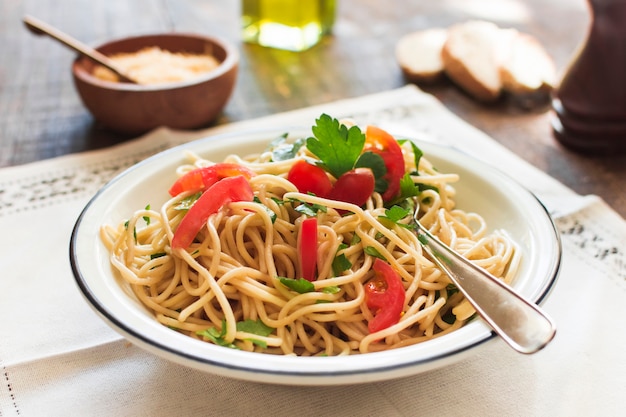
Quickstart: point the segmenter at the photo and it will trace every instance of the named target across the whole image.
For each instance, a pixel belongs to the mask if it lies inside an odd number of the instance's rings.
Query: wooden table
[[[123,36],[174,30],[222,35],[240,44],[241,58],[239,79],[233,96],[217,123],[237,121],[341,99],[397,88],[406,83],[394,58],[394,46],[402,35],[415,30],[436,26],[446,26],[472,18],[483,18],[536,35],[553,57],[559,70],[563,70],[585,36],[589,20],[585,0],[511,0],[507,1],[451,0],[433,2],[402,0],[338,0],[338,15],[333,35],[312,49],[302,53],[285,52],[239,43],[239,2],[211,0],[60,0],[52,3],[32,0],[5,0],[0,3],[0,166],[10,166],[111,145],[129,139],[108,132],[97,125],[80,102],[72,84],[70,66],[75,54],[46,38],[37,38],[26,30],[21,21],[23,14],[34,15],[92,45]],[[592,156],[574,153],[560,146],[553,136],[550,125],[551,111],[549,105],[527,111],[506,99],[488,107],[475,102],[447,81],[436,85],[420,87],[436,96],[452,111],[525,159],[579,193],[599,195],[626,218],[626,194],[623,189],[626,176],[626,155]]]

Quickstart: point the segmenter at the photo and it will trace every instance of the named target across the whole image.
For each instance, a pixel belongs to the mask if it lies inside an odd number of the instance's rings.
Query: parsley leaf
[[[420,194],[420,189],[413,181],[409,173],[406,173],[400,181],[400,198],[404,199],[416,196]]]
[[[259,319],[255,320],[247,319],[246,320],[238,322],[236,326],[238,331],[255,334],[262,336],[269,336],[275,329],[268,326]]]
[[[386,206],[392,206],[401,203],[409,198],[418,196],[424,188],[426,186],[423,184],[415,184],[412,179],[410,174],[407,172],[400,181],[400,191],[398,196],[393,200],[387,203],[386,202]]]
[[[238,331],[249,333],[261,336],[269,336],[275,329],[268,326],[259,319],[255,320],[247,319],[243,321],[237,322],[236,327]],[[267,343],[263,341],[251,338],[249,340],[254,344],[263,348],[267,348]]]
[[[259,196],[254,196],[253,201],[258,204],[260,204],[270,218],[273,225],[277,219],[277,214],[264,204],[261,201],[258,197]]]
[[[332,266],[333,272],[335,276],[340,276],[343,271],[349,270],[352,266],[352,264],[348,259],[345,254],[341,254],[336,256],[332,262]]]
[[[322,114],[316,121],[316,125],[312,127],[313,137],[309,137],[306,142],[307,148],[322,161],[319,164],[336,178],[353,168],[363,149],[365,142],[365,136],[357,126],[353,126],[348,129],[347,126],[340,124],[338,120],[333,118],[326,114]]]
[[[326,213],[328,209],[327,207],[322,205],[316,204],[312,204],[295,199],[289,199],[293,202],[297,202],[301,204],[294,206],[294,210],[299,213],[304,214],[310,217],[315,217],[319,211],[320,212]]]
[[[302,146],[305,144],[306,140],[305,138],[300,138],[296,140],[292,143],[287,143],[287,138],[288,134],[285,133],[272,141],[269,146],[269,150],[271,151],[272,158],[271,156],[272,161],[282,161],[291,159],[295,158],[296,155]]]
[[[211,327],[207,329],[195,332],[197,335],[205,338],[217,345],[231,348],[238,349],[238,348],[235,344],[227,342],[223,339],[226,334],[226,325],[225,320],[222,320],[222,330],[219,330],[215,327]]]
[[[147,225],[150,225],[150,222],[151,220],[149,216],[143,216],[143,218]],[[148,204],[147,206],[146,204],[145,210],[150,210],[151,208],[150,204]]]
[[[338,286],[327,286],[329,287],[325,287],[320,290],[324,293],[331,294],[336,294],[341,291],[340,287]]]
[[[179,203],[173,208],[176,210],[189,210],[192,205],[197,201],[202,194],[203,193],[199,192],[194,194],[193,194],[179,201]]]
[[[364,252],[368,255],[378,258],[385,261],[387,260],[375,247],[371,246],[367,246],[364,248]]]
[[[310,282],[303,278],[296,279],[281,277],[279,277],[280,282],[288,288],[298,293],[302,294],[315,291],[314,285]]]
[[[419,162],[421,158],[423,155],[423,151],[413,142],[409,140],[405,139],[401,140],[398,140],[398,143],[401,145],[407,142],[409,142],[412,148],[414,155],[414,161],[416,169],[417,171],[419,168]]]
[[[405,224],[399,222],[403,219],[408,216],[411,212],[410,210],[401,207],[397,205],[393,205],[390,209],[385,210],[385,216],[379,216],[380,219],[384,219],[390,221],[395,224],[401,227],[409,229],[413,229],[415,227],[413,223]]]

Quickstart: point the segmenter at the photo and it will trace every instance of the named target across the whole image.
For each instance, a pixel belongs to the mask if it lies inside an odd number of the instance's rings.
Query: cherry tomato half
[[[401,316],[405,298],[405,290],[400,277],[396,271],[386,262],[376,257],[373,266],[376,276],[365,284],[365,298],[366,304],[374,313],[374,317],[368,324],[368,330],[372,333],[385,329],[397,323]]]
[[[370,168],[357,168],[343,174],[335,183],[328,196],[328,198],[339,201],[351,203],[359,206],[363,206],[374,191],[375,185],[375,177]]]
[[[288,174],[287,179],[296,186],[299,192],[304,193],[311,193],[323,198],[327,197],[332,187],[331,181],[326,172],[321,168],[315,165],[313,165],[303,160],[300,160],[293,165]]]

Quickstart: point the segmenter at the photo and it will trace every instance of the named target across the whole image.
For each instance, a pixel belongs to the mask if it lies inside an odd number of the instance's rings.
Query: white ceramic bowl
[[[87,302],[112,327],[134,343],[152,353],[177,363],[224,376],[260,382],[305,385],[322,385],[362,383],[406,376],[454,363],[496,337],[483,321],[475,320],[455,332],[417,345],[383,352],[337,357],[294,357],[245,352],[198,341],[161,325],[136,299],[128,287],[121,283],[109,264],[109,256],[97,233],[101,224],[116,224],[133,212],[149,203],[156,207],[168,198],[167,191],[175,177],[175,168],[185,162],[184,150],[191,150],[211,160],[219,161],[229,154],[243,155],[263,150],[272,139],[285,132],[295,132],[295,136],[311,135],[305,130],[284,129],[210,137],[168,150],[133,166],[103,187],[84,209],[77,222],[71,238],[70,255],[75,279]],[[482,214],[491,228],[505,228],[521,247],[523,260],[513,286],[529,300],[541,304],[555,283],[561,260],[560,240],[550,217],[543,206],[531,193],[503,174],[489,166],[451,148],[415,141],[425,154],[441,171],[459,173],[462,179],[457,184],[457,207]]]

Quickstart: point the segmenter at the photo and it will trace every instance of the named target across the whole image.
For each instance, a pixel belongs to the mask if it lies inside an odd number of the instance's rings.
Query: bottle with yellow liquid
[[[317,44],[324,35],[330,32],[334,22],[335,14],[336,0],[242,0],[242,11],[243,41],[251,43],[256,43],[263,46],[293,51],[303,51]]]

